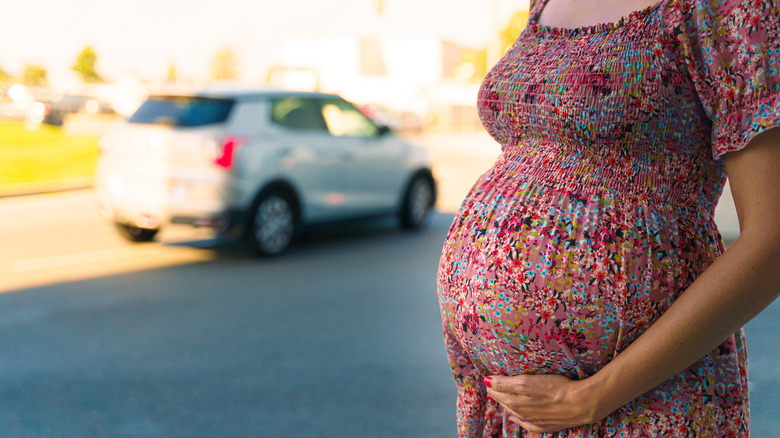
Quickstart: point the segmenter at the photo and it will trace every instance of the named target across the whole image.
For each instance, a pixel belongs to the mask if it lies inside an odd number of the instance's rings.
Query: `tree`
[[[41,86],[47,84],[47,70],[43,67],[39,65],[35,64],[30,64],[25,66],[22,78],[23,84],[30,86]]]
[[[235,56],[233,52],[230,48],[226,47],[217,52],[212,62],[211,69],[211,78],[216,81],[223,81],[236,80],[238,76]]]
[[[505,27],[500,32],[501,55],[503,55],[513,44],[518,37],[521,31],[525,28],[529,18],[529,11],[523,10],[514,13]]]
[[[166,82],[172,83],[176,83],[178,79],[178,76],[177,71],[173,62],[169,65],[169,66],[166,78]]]
[[[95,65],[97,61],[97,54],[90,46],[86,46],[77,57],[72,69],[80,78],[85,83],[93,83],[100,82],[102,79],[95,69]]]

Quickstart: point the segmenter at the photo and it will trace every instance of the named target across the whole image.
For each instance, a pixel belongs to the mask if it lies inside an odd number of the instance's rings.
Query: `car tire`
[[[150,229],[143,228],[123,223],[115,222],[114,225],[120,235],[127,240],[133,242],[147,242],[153,240],[160,228]]]
[[[254,253],[261,256],[275,256],[284,252],[289,246],[293,239],[296,229],[296,220],[295,205],[290,196],[280,190],[272,190],[259,197],[252,212],[248,226],[248,237]]]
[[[424,175],[417,174],[410,182],[404,195],[400,213],[400,220],[402,228],[409,229],[418,229],[423,226],[429,212],[433,206],[435,198],[435,189],[432,180]]]

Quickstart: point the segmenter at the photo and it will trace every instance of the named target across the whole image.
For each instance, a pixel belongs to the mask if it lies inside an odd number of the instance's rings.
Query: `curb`
[[[73,178],[61,180],[30,183],[15,184],[4,186],[0,186],[0,199],[29,196],[92,189],[94,186],[94,177],[84,177],[82,178]]]

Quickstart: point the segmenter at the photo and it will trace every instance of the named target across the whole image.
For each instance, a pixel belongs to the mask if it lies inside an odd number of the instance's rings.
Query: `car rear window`
[[[230,99],[224,99],[197,97],[152,97],[148,98],[128,120],[129,123],[148,124],[160,124],[181,127],[193,127],[221,123],[226,121],[235,102]]]

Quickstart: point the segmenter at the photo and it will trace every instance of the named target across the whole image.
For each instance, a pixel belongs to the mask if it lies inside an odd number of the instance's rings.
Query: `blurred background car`
[[[351,103],[334,94],[263,89],[258,90],[214,91],[149,97],[129,119],[110,130],[101,140],[102,151],[97,170],[97,188],[101,213],[114,222],[119,233],[131,241],[150,241],[162,227],[174,224],[213,228],[230,236],[247,238],[255,252],[261,255],[273,255],[284,252],[301,226],[375,215],[397,215],[403,228],[420,228],[437,197],[428,150],[396,137],[389,128],[376,124]]]
[[[364,114],[373,120],[378,124],[390,127],[394,132],[410,134],[420,134],[423,130],[424,124],[422,118],[416,113],[409,111],[395,111],[380,105],[363,105],[359,108]]]
[[[79,114],[98,115],[115,114],[114,108],[110,104],[92,96],[65,94],[54,100],[40,101],[33,102],[30,112],[30,120],[34,123],[43,123],[55,126],[62,126],[66,118],[70,115]]]

